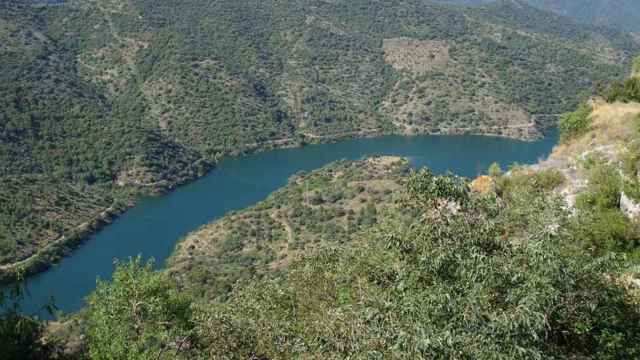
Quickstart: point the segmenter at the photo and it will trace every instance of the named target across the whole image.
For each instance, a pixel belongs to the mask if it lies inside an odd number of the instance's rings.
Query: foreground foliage
[[[619,171],[613,166],[596,157],[587,164],[589,174],[588,185],[584,192],[578,197],[576,206],[579,214],[574,220],[573,226],[583,242],[585,246],[600,254],[613,251],[622,252],[634,252],[640,248],[640,224],[631,220],[620,211],[620,201],[622,193],[627,184],[623,180]]]
[[[41,341],[45,331],[45,324],[39,320],[36,316],[25,315],[21,309],[20,302],[25,296],[25,290],[21,284],[7,289],[0,289],[0,360],[7,360],[19,359],[30,360],[46,359],[55,355],[62,359],[61,354],[57,354],[58,346],[54,343]],[[54,310],[51,304],[44,307],[49,311]]]
[[[126,349],[140,358],[169,349],[186,358],[197,354],[204,358],[244,359],[249,358],[284,359],[302,357],[325,358],[488,358],[534,359],[539,358],[623,359],[639,357],[640,313],[627,292],[613,280],[618,276],[615,255],[596,259],[579,247],[567,225],[567,217],[559,203],[536,192],[523,192],[525,184],[499,198],[492,195],[480,198],[471,195],[463,180],[452,176],[436,177],[426,170],[410,176],[402,205],[409,215],[372,227],[363,243],[323,247],[291,265],[286,272],[271,279],[244,281],[238,284],[227,302],[212,303],[194,298],[189,300],[192,312],[170,305],[176,293],[168,279],[136,261],[120,266],[111,285],[104,283],[92,298],[90,309],[92,328],[89,341],[92,353],[106,354],[110,349],[99,344],[111,344],[116,330],[127,337],[117,339],[119,351]],[[156,304],[143,313],[148,317],[136,318],[136,302]],[[187,350],[176,346],[187,334],[192,337]],[[145,329],[156,329],[158,335],[149,336]],[[109,321],[102,320],[108,311]]]
[[[608,87],[604,88],[600,91],[600,95],[608,102],[610,103],[618,101],[626,103],[629,102],[640,102],[640,77],[633,77],[622,81],[613,81]]]
[[[126,264],[119,265],[119,269],[114,274],[112,282],[99,282],[97,289],[88,299],[89,308],[88,319],[88,339],[89,356],[93,359],[148,359],[171,358],[180,353],[185,353],[192,345],[194,324],[192,320],[191,299],[179,293],[165,273],[152,272],[153,262],[143,263],[139,257]]]
[[[558,127],[560,132],[561,142],[565,143],[589,131],[591,107],[587,104],[582,103],[577,110],[562,115],[560,118]]]

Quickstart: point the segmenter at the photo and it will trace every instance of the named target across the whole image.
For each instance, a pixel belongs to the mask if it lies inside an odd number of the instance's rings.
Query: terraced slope
[[[204,226],[183,239],[169,262],[169,272],[179,279],[184,286],[211,298],[225,298],[236,281],[277,272],[305,254],[321,246],[350,243],[377,222],[378,217],[389,216],[396,208],[392,199],[398,196],[404,182],[403,178],[409,171],[408,160],[396,157],[378,157],[352,162],[344,161],[334,163],[308,174],[300,174],[292,178],[288,185],[274,193],[266,200],[248,209],[228,215],[219,220]]]

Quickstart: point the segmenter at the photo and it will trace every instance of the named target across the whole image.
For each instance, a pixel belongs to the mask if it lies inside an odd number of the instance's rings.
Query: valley
[[[314,171],[296,172],[285,185],[252,207],[230,212],[192,232],[182,239],[161,271],[139,256],[118,264],[111,281],[99,281],[86,310],[49,329],[48,335],[75,350],[83,342],[95,357],[103,351],[130,355],[130,344],[141,341],[140,336],[129,332],[132,320],[144,324],[145,344],[135,356],[143,357],[167,341],[189,337],[196,346],[168,348],[169,353],[180,358],[245,358],[257,354],[274,360],[308,356],[340,358],[364,354],[406,358],[440,356],[453,359],[462,354],[485,359],[501,353],[510,358],[552,357],[565,359],[634,358],[637,353],[640,283],[637,263],[640,246],[639,180],[640,92],[629,86],[613,100],[597,97],[561,117],[559,144],[536,164],[514,164],[505,170],[497,164],[466,163],[472,167],[455,171],[481,174],[473,180],[450,174],[437,175],[428,168],[410,169],[418,163],[413,156],[370,156],[356,160],[339,160]],[[146,313],[141,321],[127,310],[144,301],[153,301],[157,308]],[[441,137],[447,143],[479,141],[487,148],[489,137]],[[169,310],[169,336],[154,321],[165,318]],[[497,139],[496,151],[508,149],[504,140]],[[441,165],[465,163],[460,159],[445,159]],[[400,335],[407,347],[392,346]],[[467,148],[459,155],[468,157],[475,152]],[[540,335],[561,332],[562,338]],[[438,162],[429,164],[442,173]],[[277,150],[260,156],[277,155]],[[424,137],[431,142],[440,137]],[[593,326],[583,328],[583,320]]]
[[[95,289],[97,277],[104,279],[110,278],[114,269],[114,259],[124,260],[139,254],[156,260],[158,267],[163,267],[174,252],[178,242],[190,233],[230,212],[239,211],[262,202],[273,192],[288,184],[290,178],[302,171],[306,173],[343,159],[354,161],[370,156],[382,155],[399,156],[409,159],[412,167],[427,166],[442,175],[449,170],[466,177],[473,177],[482,172],[494,161],[505,163],[533,163],[550,152],[558,137],[553,135],[537,141],[526,142],[502,138],[478,136],[391,136],[349,140],[331,144],[310,145],[305,147],[275,150],[244,156],[222,158],[214,171],[161,197],[147,197],[97,233],[70,255],[61,259],[59,264],[44,272],[29,278],[26,285],[30,295],[23,303],[24,310],[48,317],[40,308],[52,295],[59,309],[65,313],[76,312],[84,306],[84,297]],[[286,219],[291,226],[296,225],[278,211],[277,222],[266,214],[262,218],[286,236],[286,228],[277,223]],[[365,178],[367,173],[354,168],[354,176]],[[316,234],[323,229],[314,230]]]
[[[59,239],[87,238],[78,228],[112,205],[122,212],[146,195],[162,193],[207,174],[223,156],[349,138],[390,134],[480,134],[530,140],[540,138],[560,114],[571,109],[600,82],[626,76],[632,56],[640,50],[636,37],[576,24],[529,7],[502,1],[485,7],[469,9],[435,4],[424,0],[410,0],[392,4],[363,1],[216,1],[191,0],[179,3],[138,0],[76,1],[34,6],[24,1],[11,0],[0,4],[0,58],[3,65],[0,112],[0,176],[9,186],[0,190],[0,236],[0,266],[5,269],[24,263],[28,274],[44,269],[75,248],[78,240],[57,246]],[[4,272],[1,277],[10,278],[14,272]]]
[[[505,0],[5,0],[0,7],[0,360],[299,359],[640,359],[640,42],[634,1]]]

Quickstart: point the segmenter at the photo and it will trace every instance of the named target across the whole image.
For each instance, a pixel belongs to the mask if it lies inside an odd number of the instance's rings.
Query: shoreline
[[[372,138],[393,135],[398,135],[407,137],[420,136],[458,136],[462,135],[506,138],[521,141],[535,141],[547,135],[546,128],[539,129],[540,137],[514,137],[499,131],[491,132],[486,132],[481,129],[474,131],[468,128],[462,129],[453,128],[445,133],[424,131],[408,133],[401,131],[386,131],[379,129],[362,130],[338,134],[313,136],[303,134],[302,138],[288,138],[272,140],[261,143],[244,144],[241,149],[218,156],[214,161],[209,161],[210,165],[204,173],[186,177],[174,182],[157,185],[149,190],[151,196],[163,196],[182,186],[206,176],[215,170],[218,161],[227,156],[245,156],[272,150],[303,147],[307,145],[329,143],[361,138]],[[68,235],[62,235],[29,257],[16,262],[0,265],[0,285],[6,285],[47,271],[64,257],[73,256],[74,250],[81,246],[97,233],[131,208],[135,206],[144,195],[142,192],[129,202],[116,202],[109,207],[101,211],[99,215],[92,218],[81,224]],[[503,128],[491,128],[491,130],[508,130],[508,126]],[[195,162],[203,161],[202,157]]]

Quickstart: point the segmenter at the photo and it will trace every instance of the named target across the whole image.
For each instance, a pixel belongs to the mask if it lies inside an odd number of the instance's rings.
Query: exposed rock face
[[[640,220],[640,203],[636,203],[631,199],[623,192],[621,195],[620,203],[620,207],[623,213],[633,220]]]

